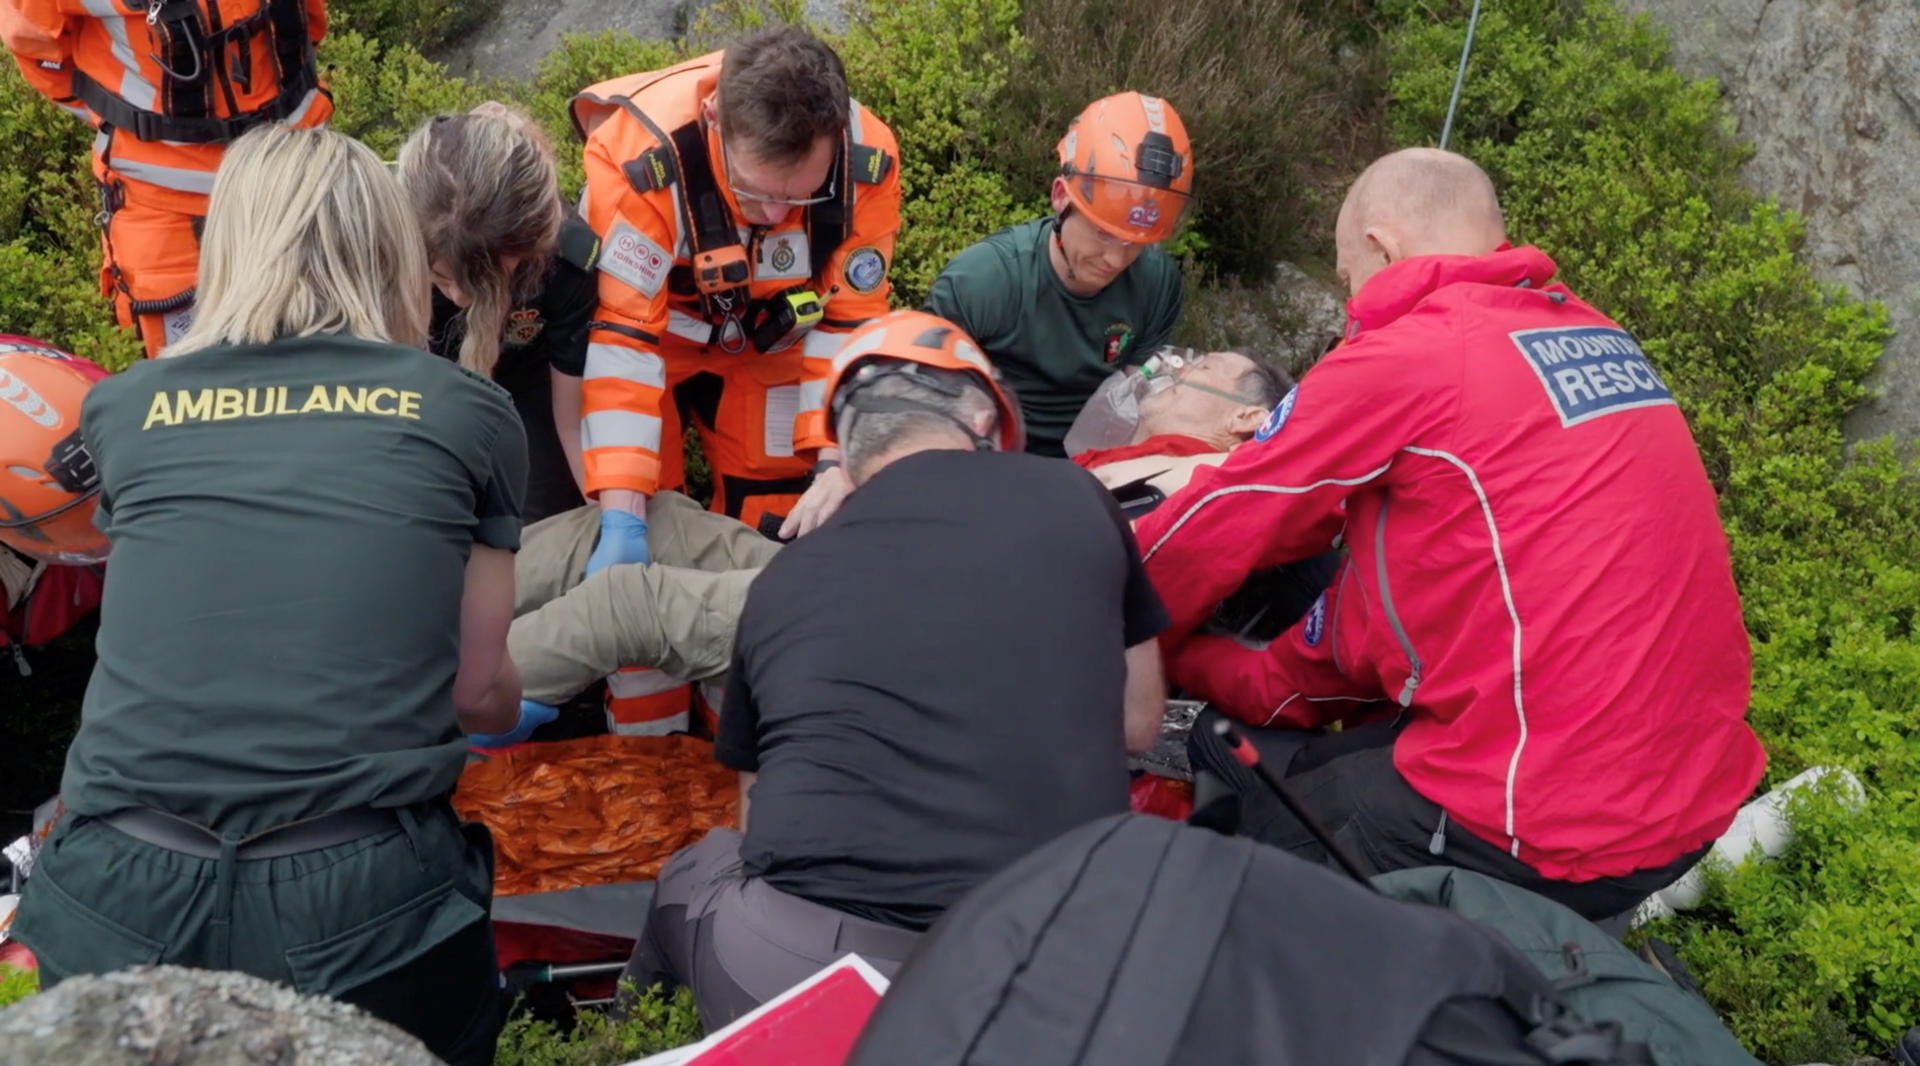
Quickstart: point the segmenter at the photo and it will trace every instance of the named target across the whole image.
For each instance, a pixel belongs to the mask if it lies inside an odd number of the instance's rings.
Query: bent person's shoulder
[[[471,433],[490,441],[497,435],[502,425],[519,417],[511,394],[503,386],[452,361],[421,353],[425,357],[408,363],[405,375],[410,384],[403,389],[408,415],[441,432],[454,434]]]
[[[420,353],[428,357],[416,364],[416,372],[421,375],[423,383],[450,397],[464,400],[481,408],[513,408],[512,394],[502,385],[488,377],[462,366],[453,360],[434,357],[427,353]]]
[[[1036,244],[1039,222],[1033,221],[1004,227],[982,238],[960,251],[949,263],[947,270],[977,275],[1002,275],[1020,272]]]

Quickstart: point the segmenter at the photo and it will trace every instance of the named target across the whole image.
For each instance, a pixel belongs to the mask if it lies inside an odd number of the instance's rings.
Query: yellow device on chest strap
[[[749,331],[756,352],[769,353],[786,349],[818,325],[823,320],[824,308],[817,294],[801,285],[755,301],[749,312]]]

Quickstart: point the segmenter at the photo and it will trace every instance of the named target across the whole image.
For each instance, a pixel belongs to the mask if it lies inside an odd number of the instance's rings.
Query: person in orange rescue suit
[[[848,94],[842,61],[826,44],[797,26],[752,32],[721,50],[664,70],[631,75],[588,87],[573,100],[572,117],[584,143],[586,185],[580,211],[602,239],[599,308],[590,327],[583,385],[581,443],[586,495],[600,507],[600,535],[582,576],[616,563],[649,562],[647,510],[656,492],[684,487],[684,427],[693,425],[714,480],[711,507],[770,537],[806,533],[851,489],[825,434],[823,388],[833,357],[847,332],[888,312],[888,272],[899,222],[900,193],[895,134]],[[608,728],[619,733],[669,733],[686,727],[693,692],[679,678],[656,670],[628,669],[609,677]]]
[[[191,320],[198,274],[199,242],[215,171],[228,144],[254,125],[277,120],[298,128],[324,125],[333,107],[318,75],[313,50],[326,32],[325,0],[0,0],[0,35],[32,88],[94,127],[93,172],[101,197],[102,295],[112,300],[120,326],[135,330],[150,357],[184,333]]]
[[[833,356],[849,331],[888,312],[888,272],[899,222],[900,190],[894,132],[848,95],[842,62],[829,46],[800,27],[780,26],[752,32],[725,48],[668,69],[626,76],[589,87],[573,99],[572,117],[585,142],[584,216],[602,239],[600,307],[590,334],[584,381],[582,447],[586,494],[603,508],[602,533],[587,573],[612,563],[646,561],[645,520],[649,496],[684,485],[683,432],[689,421],[698,433],[715,484],[712,507],[770,536],[788,537],[812,529],[811,514],[830,509],[850,488],[825,433],[824,386]]]

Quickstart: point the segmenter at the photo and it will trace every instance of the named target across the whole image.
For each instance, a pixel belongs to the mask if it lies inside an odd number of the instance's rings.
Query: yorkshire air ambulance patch
[[[616,219],[603,244],[599,268],[649,298],[657,295],[669,272],[673,259],[665,249],[623,219]]]
[[[1108,326],[1106,330],[1106,339],[1103,356],[1105,363],[1114,364],[1121,358],[1134,336],[1134,329],[1129,323],[1117,322]]]

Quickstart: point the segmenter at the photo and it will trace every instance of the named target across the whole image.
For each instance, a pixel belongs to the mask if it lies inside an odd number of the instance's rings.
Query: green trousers
[[[611,566],[582,582],[581,576],[598,536],[599,508],[591,505],[548,518],[526,529],[515,564],[516,614],[509,636],[509,651],[521,671],[524,697],[543,703],[560,704],[623,666],[651,667],[686,681],[707,681],[723,676],[731,663],[735,626],[751,583],[780,546],[738,521],[707,511],[681,493],[660,492],[650,501],[647,514],[649,563]]]
[[[225,878],[218,859],[199,859],[137,840],[99,820],[69,813],[60,819],[41,850],[16,914],[14,933],[36,956],[43,990],[68,977],[154,963],[243,972],[287,985],[300,993],[332,997],[354,1004],[412,1033],[452,1066],[488,1066],[504,1017],[491,932],[492,849],[485,827],[461,824],[445,803],[398,809],[394,828],[330,848],[285,857],[232,863]]]

